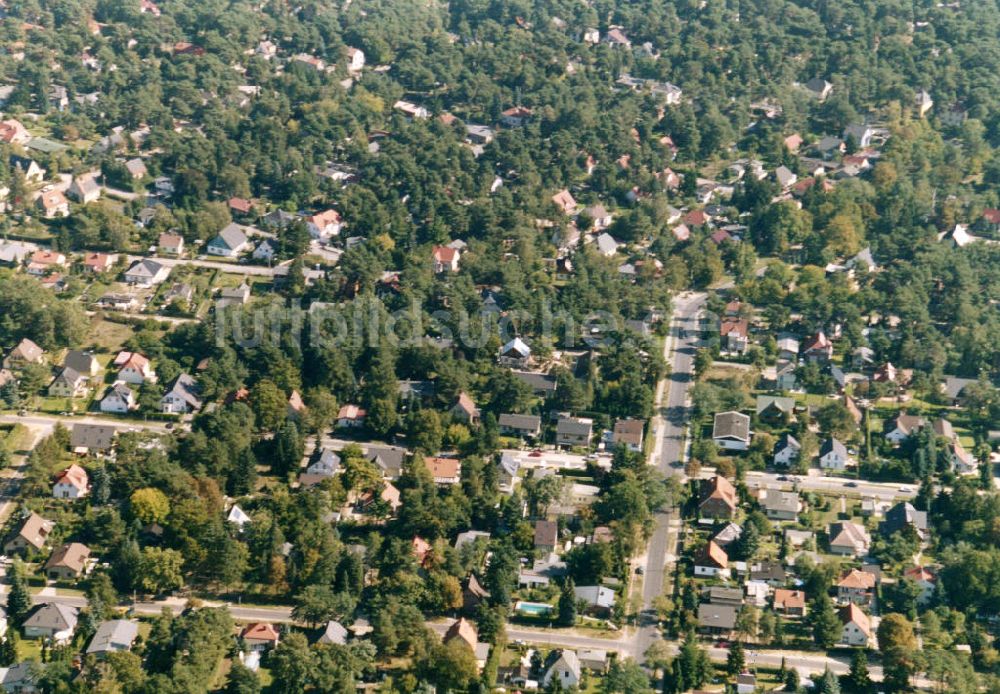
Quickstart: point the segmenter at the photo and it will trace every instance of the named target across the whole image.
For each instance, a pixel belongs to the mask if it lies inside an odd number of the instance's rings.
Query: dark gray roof
[[[377,465],[387,477],[396,478],[400,476],[403,463],[408,451],[404,448],[392,446],[366,446],[365,451],[366,457]]]
[[[498,419],[498,425],[502,427],[509,427],[519,429],[529,429],[533,430],[539,428],[541,423],[541,418],[536,415],[527,415],[509,414],[505,413],[500,415]]]
[[[513,375],[519,380],[528,385],[537,394],[550,394],[555,392],[557,388],[557,384],[555,376],[536,372],[516,371],[512,371]]]
[[[823,442],[821,446],[819,455],[822,457],[832,452],[846,459],[848,455],[846,446],[836,438],[832,437]]]
[[[705,603],[698,606],[698,624],[703,627],[730,630],[735,628],[737,613],[737,607],[730,605],[723,605],[717,604]]]
[[[750,416],[734,411],[717,413],[715,416],[713,430],[713,438],[733,438],[744,441],[749,441],[749,436]]]
[[[884,519],[879,525],[879,531],[885,535],[890,535],[910,525],[920,533],[927,531],[927,511],[918,511],[910,502],[900,502],[887,511]]]
[[[80,373],[90,373],[93,362],[97,359],[93,353],[76,350],[69,350],[66,355],[63,362],[64,366],[69,367]]]
[[[106,425],[84,424],[77,424],[72,428],[70,445],[71,449],[82,448],[101,451],[108,450],[112,447],[116,431],[115,427]]]

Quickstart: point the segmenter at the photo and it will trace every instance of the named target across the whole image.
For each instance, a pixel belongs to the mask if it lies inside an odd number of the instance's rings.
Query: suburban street
[[[62,416],[30,413],[23,416],[15,415],[0,415],[0,424],[22,424],[27,426],[48,428],[49,433],[58,422],[71,429],[74,424],[91,424],[113,426],[120,432],[151,431],[161,433],[166,433],[170,430],[165,422],[153,422],[133,420],[120,420],[105,416],[98,417],[90,416]],[[179,424],[175,426],[183,429],[185,425]]]
[[[188,265],[203,268],[219,270],[226,273],[250,276],[268,277],[272,278],[278,275],[283,275],[287,273],[287,267],[291,265],[290,260],[271,267],[230,262],[206,260],[200,257],[195,259],[181,258],[152,257],[132,255],[127,256],[129,263],[141,260],[149,259],[167,267],[175,267]],[[306,279],[318,279],[324,277],[324,271],[305,268],[304,273]]]
[[[655,438],[651,462],[666,476],[684,474],[682,467],[673,467],[673,463],[684,460],[688,413],[687,398],[693,372],[695,345],[690,328],[706,298],[705,294],[687,294],[675,298],[672,322],[664,348],[664,358],[668,366],[668,376],[658,385],[657,394],[658,411],[651,424]],[[639,628],[633,639],[632,655],[640,662],[651,644],[660,637],[657,620],[653,611],[653,601],[663,593],[665,577],[673,564],[680,519],[674,518],[670,508],[658,512],[655,520],[656,526],[648,546],[643,578],[642,609]]]

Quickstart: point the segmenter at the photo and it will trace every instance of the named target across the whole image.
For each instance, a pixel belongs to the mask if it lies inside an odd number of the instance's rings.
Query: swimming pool
[[[548,604],[531,602],[518,601],[514,606],[517,613],[529,616],[545,616],[553,611],[553,606]]]

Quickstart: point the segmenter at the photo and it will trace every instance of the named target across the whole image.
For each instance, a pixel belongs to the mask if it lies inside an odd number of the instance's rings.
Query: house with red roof
[[[456,272],[459,267],[460,253],[459,249],[448,246],[434,246],[432,252],[434,271],[437,274]]]
[[[89,488],[89,480],[86,470],[76,464],[72,464],[57,475],[53,489],[53,497],[60,499],[77,499],[87,495]]]
[[[277,646],[280,640],[279,634],[276,628],[271,623],[250,623],[240,631],[240,638],[249,651],[264,652]]]

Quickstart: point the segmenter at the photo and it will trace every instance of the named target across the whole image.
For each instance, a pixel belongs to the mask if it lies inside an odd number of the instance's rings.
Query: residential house
[[[278,631],[271,623],[250,623],[243,628],[240,633],[240,639],[249,651],[261,653],[272,649],[279,644],[280,638]]]
[[[471,424],[478,424],[480,416],[480,411],[478,407],[469,395],[464,391],[459,394],[456,402],[450,410],[451,416],[459,421]]]
[[[523,415],[504,413],[499,416],[498,421],[498,426],[499,432],[503,435],[510,435],[530,439],[537,439],[541,434],[541,418],[536,415]]]
[[[867,647],[872,639],[873,634],[869,617],[857,604],[852,603],[843,607],[838,611],[842,627],[840,642],[850,646]]]
[[[757,690],[757,678],[756,674],[749,672],[743,672],[736,675],[736,694],[754,694]]]
[[[116,260],[116,256],[103,253],[89,252],[84,255],[82,263],[83,269],[87,272],[93,274],[101,274],[108,271],[113,267]]]
[[[933,107],[934,101],[926,90],[921,89],[915,97],[915,107],[917,111],[918,117],[924,117],[930,110]]]
[[[613,433],[613,443],[617,446],[624,446],[633,452],[641,452],[643,447],[645,421],[636,419],[620,419],[615,422]]]
[[[549,688],[555,686],[553,682],[558,683],[558,688],[563,691],[575,689],[580,683],[582,676],[581,665],[575,651],[569,650],[561,650],[546,670],[542,679],[542,687]]]
[[[305,472],[299,475],[299,484],[305,487],[312,486],[332,477],[341,471],[341,458],[333,451],[327,448],[323,448],[314,452],[313,456]]]
[[[742,528],[734,522],[729,522],[720,530],[713,535],[710,539],[724,549],[739,539],[742,535]]]
[[[421,119],[426,119],[430,117],[430,113],[426,108],[404,100],[399,100],[393,104],[393,108],[403,114],[403,116],[412,120]]]
[[[493,141],[495,134],[493,130],[487,126],[478,124],[466,124],[465,128],[466,132],[466,139],[470,144],[482,146],[486,145]]]
[[[729,575],[729,565],[727,553],[718,545],[710,539],[694,559],[694,575],[705,577],[725,577]]]
[[[69,202],[61,190],[55,189],[51,189],[41,193],[37,199],[36,206],[39,210],[44,218],[51,219],[61,217],[68,217],[70,213]]]
[[[796,183],[797,179],[797,175],[784,165],[782,165],[777,167],[774,174],[776,181],[782,190],[786,190]]]
[[[819,463],[821,468],[832,470],[844,470],[853,463],[850,458],[846,446],[835,437],[832,437],[825,440],[822,444],[819,451]]]
[[[119,353],[113,363],[114,367],[118,369],[117,380],[134,385],[141,385],[148,381],[156,382],[156,375],[151,366],[149,359],[143,355],[136,352],[123,351]]]
[[[946,451],[950,468],[956,475],[971,475],[978,473],[979,463],[973,455],[965,449],[956,437],[947,444]]]
[[[735,411],[729,411],[715,414],[712,438],[716,445],[723,449],[741,451],[748,449],[751,437],[749,416]]]
[[[67,264],[67,259],[64,254],[47,250],[38,250],[33,253],[26,270],[28,274],[38,277],[44,276],[56,269],[65,267]]]
[[[513,370],[512,373],[515,378],[529,386],[533,394],[544,398],[548,398],[555,394],[558,386],[556,377],[550,374],[535,372]]]
[[[182,254],[184,250],[184,240],[182,236],[170,233],[161,233],[158,240],[157,247],[159,254],[178,256]]]
[[[852,137],[858,148],[866,148],[870,146],[875,133],[873,129],[869,126],[863,124],[859,125],[850,125],[845,128],[843,135],[843,140],[848,141]]]
[[[242,531],[246,525],[250,523],[252,519],[240,506],[234,504],[231,508],[229,513],[226,518],[227,522],[233,523],[238,529]]]
[[[305,217],[306,226],[312,238],[317,239],[327,239],[340,233],[343,226],[343,221],[340,214],[335,210],[329,209],[324,211]]]
[[[631,42],[620,28],[612,27],[607,32],[601,41],[609,46],[626,48],[631,47]]]
[[[21,522],[17,529],[4,544],[4,552],[8,554],[29,549],[40,550],[44,548],[48,537],[55,523],[34,513],[32,513]]]
[[[215,303],[216,310],[224,309],[229,306],[242,306],[248,304],[251,294],[251,289],[245,281],[236,287],[229,287],[221,289]]]
[[[592,222],[591,231],[597,231],[604,230],[611,226],[614,218],[604,205],[599,204],[587,207],[583,210],[583,214],[587,216]]]
[[[101,412],[110,413],[124,414],[138,408],[138,402],[135,393],[123,382],[117,382],[110,386],[101,400],[99,407]]]
[[[784,433],[777,442],[773,450],[773,464],[777,467],[787,467],[793,465],[798,459],[801,452],[801,445],[790,433]]]
[[[764,395],[759,395],[756,399],[756,413],[759,419],[765,422],[776,424],[785,424],[789,422],[794,412],[795,402],[794,398],[788,397]]]
[[[796,590],[779,588],[774,591],[773,604],[775,612],[790,616],[804,617],[806,614],[806,597],[805,592],[801,590]]]
[[[582,667],[596,673],[603,673],[607,671],[608,665],[608,652],[603,649],[585,649],[579,651],[578,655],[579,661]]]
[[[534,113],[531,109],[521,106],[514,106],[503,111],[501,115],[501,123],[508,127],[521,127],[531,119]]]
[[[44,363],[44,350],[31,340],[27,338],[23,338],[7,355],[3,362],[3,368],[15,370],[22,368],[30,364],[40,364]]]
[[[613,609],[615,601],[615,591],[604,586],[594,585],[589,586],[575,586],[574,593],[577,602],[585,604],[585,612],[592,616],[608,617]]]
[[[23,264],[25,260],[33,253],[33,247],[25,244],[14,242],[0,242],[0,264],[12,267],[17,267]],[[5,211],[4,204],[0,201],[0,212]],[[1,194],[4,189],[0,187]],[[0,195],[0,199],[4,196]]]
[[[547,520],[536,520],[534,527],[534,548],[543,552],[554,552],[558,546],[558,525],[556,522]]]
[[[834,89],[833,84],[821,78],[817,77],[806,82],[804,86],[808,92],[817,99],[821,101],[826,99]]]
[[[353,404],[345,404],[339,409],[336,421],[337,428],[359,428],[364,426],[367,413],[365,409]]]
[[[698,628],[700,633],[716,636],[729,637],[735,628],[739,609],[731,605],[720,605],[708,603],[703,603],[698,606]]]
[[[239,197],[231,197],[227,202],[230,211],[238,215],[247,216],[252,212],[254,205],[252,200]]]
[[[263,239],[258,245],[253,252],[252,257],[255,260],[272,261],[276,256],[278,252],[278,241],[273,239]]]
[[[750,581],[756,581],[763,582],[773,587],[783,586],[787,580],[786,572],[784,566],[781,561],[771,560],[764,560],[750,566]]]
[[[953,407],[961,406],[964,400],[964,394],[966,387],[978,383],[978,379],[962,378],[951,376],[946,376],[942,386],[945,397]]]
[[[172,268],[150,259],[143,259],[133,264],[125,273],[124,278],[127,283],[141,286],[150,287],[160,284],[168,278]]]
[[[556,428],[556,445],[563,446],[589,447],[592,436],[593,419],[574,417],[562,417],[557,421]]]
[[[362,50],[354,47],[347,47],[346,51],[347,61],[346,65],[349,72],[356,72],[362,70],[365,64],[365,55]]]
[[[106,454],[112,450],[117,432],[116,427],[109,425],[87,424],[75,424],[70,435],[70,450],[77,455],[94,454]]]
[[[199,386],[193,377],[186,373],[182,373],[175,380],[169,389],[160,400],[160,411],[165,414],[185,414],[201,409],[202,404]]]
[[[329,620],[322,634],[318,640],[318,643],[326,645],[346,645],[348,636],[348,630],[338,622],[333,620]]]
[[[736,491],[732,484],[724,477],[717,475],[702,483],[702,494],[699,506],[699,516],[709,518],[733,518],[738,506],[738,499]]]
[[[89,479],[86,470],[74,463],[60,472],[56,477],[53,489],[53,497],[59,499],[69,499],[74,500],[86,496],[89,490]]]
[[[596,242],[598,253],[605,257],[612,257],[618,253],[620,245],[611,235],[606,232],[604,232],[597,237]]]
[[[922,540],[926,537],[928,531],[927,512],[916,510],[910,502],[900,502],[888,510],[879,525],[879,533],[887,537],[910,527]]]
[[[742,589],[737,587],[714,586],[710,586],[703,591],[703,595],[709,603],[719,605],[729,605],[739,607],[744,604],[744,597]]]
[[[517,480],[521,464],[519,460],[512,454],[508,452],[503,452],[498,465],[498,485],[500,490],[508,493],[512,492],[515,484]]]
[[[0,142],[7,144],[25,144],[29,142],[31,138],[30,134],[21,122],[12,118],[6,120],[0,121]]]
[[[919,416],[900,413],[895,417],[886,421],[883,427],[883,431],[884,437],[892,443],[897,444],[901,443],[907,439],[926,424],[924,418]]]
[[[758,499],[762,510],[769,519],[783,521],[797,521],[799,512],[803,509],[798,493],[772,489],[761,489]]]
[[[83,396],[87,392],[88,378],[70,367],[64,367],[49,385],[47,390],[50,397],[74,398]]]
[[[515,337],[500,348],[498,360],[501,365],[507,366],[513,368],[524,368],[529,365],[531,358],[531,348],[519,337]]]
[[[916,566],[908,568],[904,571],[903,577],[912,581],[921,589],[921,593],[917,598],[917,602],[922,605],[926,605],[933,597],[937,585],[938,579],[936,573],[926,566]]]
[[[730,353],[743,354],[747,349],[749,345],[749,322],[745,319],[724,319],[720,326],[720,336],[722,340],[723,348]]]
[[[806,342],[803,354],[808,361],[816,363],[826,363],[832,358],[834,349],[832,342],[827,337],[823,331],[819,331]]]
[[[44,566],[45,575],[51,580],[71,580],[80,577],[86,569],[88,560],[90,556],[90,549],[85,545],[76,542],[65,544],[54,551]]]
[[[861,525],[851,522],[836,522],[830,524],[827,531],[830,553],[845,556],[861,557],[868,554],[871,543],[871,539],[866,529]]]
[[[101,657],[109,653],[127,651],[131,649],[138,635],[138,623],[130,620],[107,620],[100,623],[86,650],[86,654]]]
[[[456,640],[468,646],[473,653],[476,659],[478,669],[484,667],[489,654],[489,644],[478,641],[478,634],[475,625],[464,618],[460,618],[452,623],[444,635],[442,640],[446,644]]]
[[[870,604],[873,597],[876,584],[876,579],[873,574],[856,569],[851,569],[837,581],[836,586],[838,599],[843,602],[849,602],[859,604]]]
[[[461,479],[461,462],[455,458],[432,457],[426,457],[425,463],[431,476],[436,484],[446,486],[454,485],[459,483]]]
[[[148,170],[142,159],[138,158],[133,158],[128,160],[124,163],[124,167],[129,175],[134,181],[144,179],[148,174]]]
[[[225,227],[212,239],[207,243],[206,252],[210,255],[230,258],[234,258],[238,256],[249,248],[248,238],[243,228],[233,222]]]
[[[457,272],[459,268],[459,263],[461,254],[459,249],[448,246],[434,246],[432,251],[433,267],[435,274]]]
[[[48,638],[59,644],[67,643],[71,639],[76,627],[78,619],[78,608],[56,602],[47,602],[37,606],[24,623],[23,630],[26,638]]]
[[[553,195],[551,199],[553,203],[563,214],[570,215],[574,214],[578,206],[578,204],[569,191],[564,189]]]
[[[97,201],[100,197],[101,193],[101,187],[97,180],[97,173],[88,173],[75,176],[67,191],[70,197],[82,204],[86,204]]]

